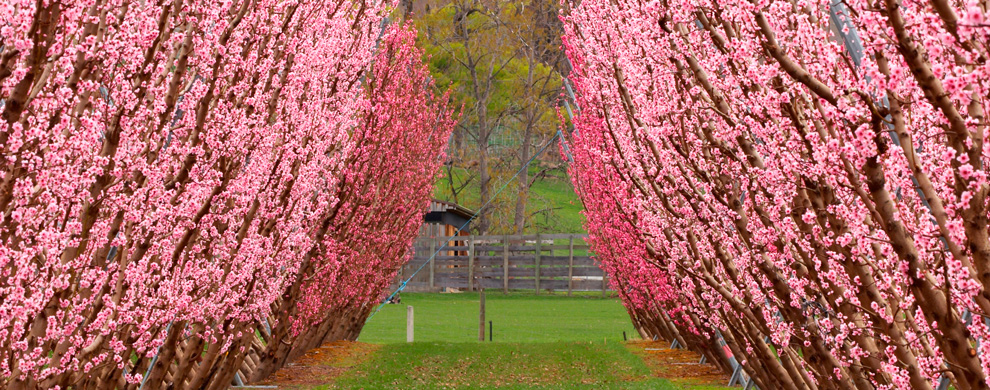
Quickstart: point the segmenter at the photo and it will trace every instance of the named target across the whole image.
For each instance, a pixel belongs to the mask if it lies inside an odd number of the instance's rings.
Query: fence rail
[[[567,291],[569,295],[574,291],[601,291],[604,295],[608,290],[608,277],[593,260],[584,234],[542,234],[536,235],[463,236],[420,238],[415,241],[413,258],[401,269],[395,283],[406,279],[422,266],[422,270],[407,283],[405,291],[438,291],[449,288],[473,291],[479,288],[510,290],[535,290],[537,294],[544,290]],[[435,257],[430,257],[441,248]]]

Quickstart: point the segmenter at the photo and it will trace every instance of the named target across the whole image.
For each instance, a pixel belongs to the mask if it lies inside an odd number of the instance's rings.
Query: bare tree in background
[[[441,187],[456,202],[463,201],[462,192],[471,187],[478,189],[477,206],[487,204],[474,225],[476,233],[505,232],[521,232],[527,228],[530,188],[543,172],[532,175],[524,167],[549,140],[557,125],[555,103],[561,87],[557,64],[562,57],[559,38],[562,30],[557,14],[557,4],[546,0],[534,0],[517,2],[456,0],[434,7],[412,4],[423,13],[413,16],[424,33],[424,45],[433,56],[431,66],[439,84],[450,83],[455,94],[454,98],[464,104],[464,112],[460,123],[452,136],[445,182]],[[493,200],[498,187],[521,169],[513,189]]]

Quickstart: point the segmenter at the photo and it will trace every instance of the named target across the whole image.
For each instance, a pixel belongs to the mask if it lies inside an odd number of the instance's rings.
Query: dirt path
[[[701,356],[695,352],[683,349],[669,349],[670,342],[662,341],[635,341],[627,343],[627,347],[644,360],[651,368],[656,376],[669,380],[676,385],[684,389],[694,389],[698,388],[711,389],[726,388],[730,377],[713,364],[699,364]]]
[[[309,388],[330,383],[336,378],[368,359],[382,346],[358,342],[338,341],[340,342],[329,343],[308,352],[304,356],[280,369],[258,385],[276,385],[279,389],[286,388]]]

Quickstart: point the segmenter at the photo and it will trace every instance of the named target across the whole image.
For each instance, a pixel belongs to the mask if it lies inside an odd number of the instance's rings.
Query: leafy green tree
[[[500,1],[455,0],[434,5],[410,3],[410,8],[420,8],[421,14],[411,14],[422,34],[420,44],[430,56],[430,69],[439,85],[449,85],[454,99],[464,106],[463,114],[451,140],[443,195],[457,203],[466,189],[478,188],[478,206],[491,202],[481,213],[474,227],[478,233],[505,232],[522,232],[527,226],[527,204],[532,184],[546,174],[546,166],[533,172],[524,168],[515,181],[515,189],[493,199],[498,186],[520,169],[550,140],[558,124],[555,111],[561,87],[559,67],[562,57],[559,38],[561,30],[556,3],[545,0]],[[541,157],[549,161],[557,160],[555,152]],[[550,213],[550,208],[535,212]]]

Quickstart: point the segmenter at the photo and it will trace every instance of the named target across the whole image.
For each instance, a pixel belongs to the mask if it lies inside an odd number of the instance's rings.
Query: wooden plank
[[[522,240],[536,240],[539,235],[543,240],[552,239],[568,239],[573,236],[576,239],[585,239],[589,236],[586,234],[540,234],[536,235],[510,235],[506,236],[498,235],[492,235],[474,236],[476,240],[480,241],[503,242],[507,240],[515,241]],[[449,237],[439,237],[441,240]]]
[[[505,262],[501,255],[496,258],[480,259],[476,257],[474,259],[474,263],[481,267],[495,267],[502,268],[503,263]]]
[[[570,245],[543,245],[542,249],[547,250],[568,250],[570,249]],[[576,245],[573,247],[580,250],[583,249],[589,249],[589,247],[585,245]]]
[[[571,256],[541,256],[541,265],[558,266],[568,266],[571,262]],[[574,256],[573,259],[574,266],[598,266],[592,258],[584,256]]]
[[[574,291],[599,291],[601,288],[601,280],[594,279],[588,280],[574,279]]]
[[[504,254],[496,257],[487,256],[483,258],[480,256],[476,256],[475,263],[480,266],[489,267],[496,267],[501,268],[504,264],[507,259]]]
[[[437,269],[444,268],[456,267],[463,268],[467,267],[468,263],[468,258],[461,258],[454,260],[437,260],[436,265]]]
[[[476,274],[478,277],[491,278],[503,278],[507,276],[510,278],[535,278],[535,268],[516,268],[510,267],[507,269],[500,268],[494,268],[477,271]]]
[[[473,236],[469,236],[468,241],[468,290],[473,292],[474,288],[475,269],[474,258],[474,252],[473,248],[474,242]]]
[[[508,245],[510,251],[515,252],[531,252],[535,251],[536,247],[534,243],[534,245],[527,245],[512,244]]]
[[[569,238],[583,239],[581,240],[587,239],[588,235],[586,234],[550,234],[541,236],[545,239],[571,239]]]
[[[468,282],[467,278],[455,278],[438,275],[437,280],[437,285],[441,287],[455,288],[459,288],[463,289],[468,287]]]
[[[509,279],[509,289],[522,289],[531,290],[535,288],[535,279]]]
[[[509,251],[508,245],[503,245],[503,265],[502,267],[504,275],[503,276],[503,293],[506,294],[508,293],[509,285]],[[508,243],[508,236],[505,236],[504,242]]]
[[[475,275],[479,278],[489,278],[487,279],[496,278],[502,278],[504,273],[502,269],[498,268],[499,269],[484,269],[476,271]]]
[[[552,256],[546,255],[548,256],[541,256],[541,265],[546,266],[564,266],[568,265],[569,261],[569,256]]]
[[[536,247],[537,247],[536,251],[535,270],[536,274],[536,278],[535,285],[536,295],[539,295],[540,289],[540,282],[541,262],[540,264],[541,256],[541,251],[540,247],[541,243],[540,235],[537,235]]]
[[[574,238],[573,236],[569,238],[569,260],[568,271],[569,269],[568,278],[568,296],[572,296],[573,286],[573,279],[574,257]]]
[[[568,285],[568,281],[566,280],[546,279],[542,279],[540,282],[541,288],[545,290],[563,290],[567,289]]]
[[[483,288],[488,289],[494,290],[503,288],[504,281],[499,278],[497,279],[481,279],[477,281],[479,286]]]
[[[437,236],[434,238],[438,241],[437,242],[441,243],[453,240],[461,240],[465,237],[463,236]]]
[[[461,275],[466,278],[469,274],[468,267],[457,267],[453,268],[441,267],[436,270],[436,275]]]
[[[527,261],[531,263],[531,264],[535,264],[536,254],[521,255],[515,254],[517,255],[510,254],[508,257],[510,261]],[[466,261],[469,256],[437,256],[437,260],[447,260],[447,261],[464,259],[462,260]],[[476,260],[478,259],[493,260],[502,260],[504,255],[500,256],[476,256]],[[582,265],[595,265],[589,260],[587,264]]]
[[[526,259],[513,259],[513,256],[510,256],[509,259],[510,263],[510,267],[525,266],[535,266],[535,256],[534,258]]]
[[[573,277],[588,277],[590,276],[595,277],[599,277],[604,276],[604,272],[600,268],[596,267],[575,267]]]
[[[494,252],[501,253],[505,245],[497,245],[483,244],[481,245],[475,245],[475,251],[478,253],[490,252]]]
[[[570,269],[566,267],[541,267],[540,276],[544,278],[567,277],[569,274]]]
[[[436,278],[438,286],[439,285],[444,287],[444,283],[453,282],[462,282],[466,288],[468,278],[466,274],[437,274]]]
[[[478,235],[474,236],[477,241],[484,242],[500,242],[503,240],[503,236],[499,235]]]

